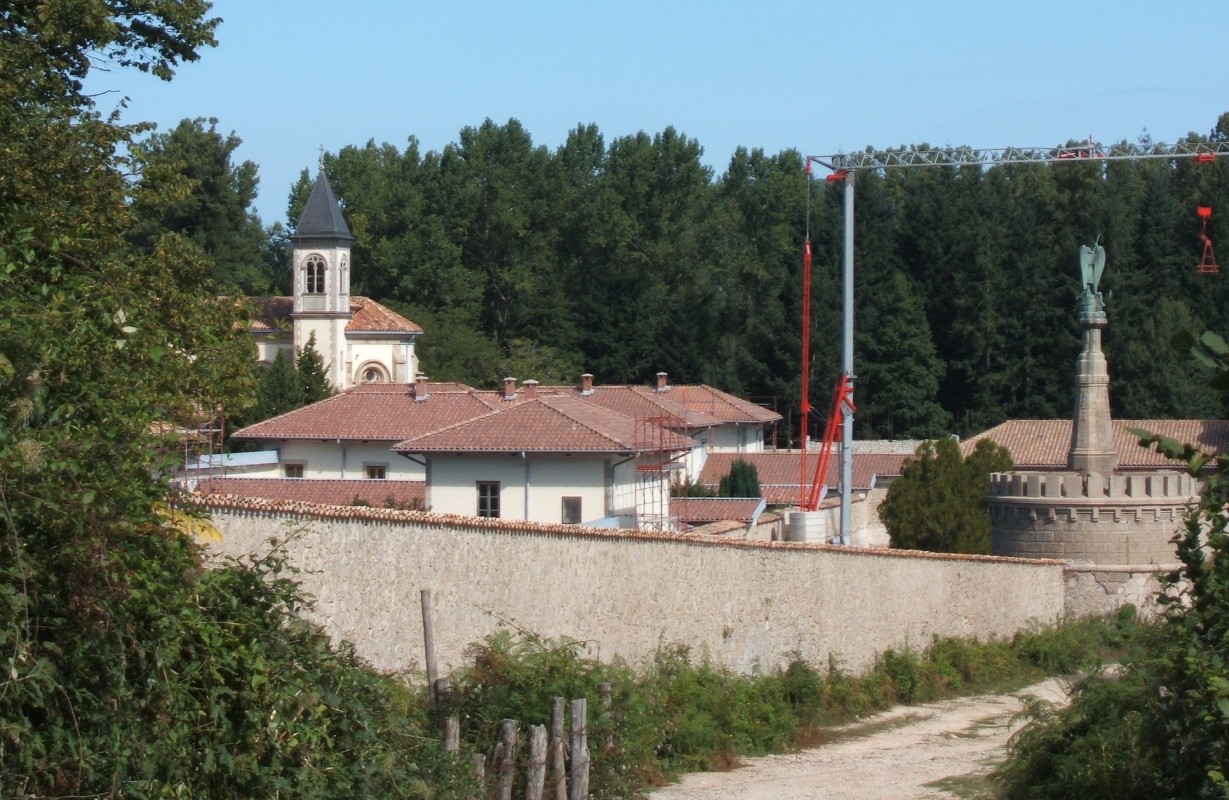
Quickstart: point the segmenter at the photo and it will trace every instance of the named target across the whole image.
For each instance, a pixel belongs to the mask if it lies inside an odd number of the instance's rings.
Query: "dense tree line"
[[[841,186],[806,176],[800,153],[738,149],[720,176],[703,164],[701,144],[673,129],[606,140],[594,125],[579,125],[555,151],[537,144],[515,119],[501,125],[487,120],[439,152],[370,143],[327,155],[324,163],[356,235],[354,289],[399,308],[424,325],[423,362],[434,377],[489,383],[503,376],[571,381],[587,370],[606,382],[638,382],[663,369],[678,381],[703,381],[743,395],[774,399],[788,417],[799,395],[801,246],[808,228],[815,250],[813,396],[825,398],[840,366]],[[1165,355],[1176,331],[1226,327],[1225,277],[1195,273],[1201,253],[1197,205],[1213,205],[1212,239],[1229,232],[1229,166],[1183,159],[901,170],[857,175],[857,435],[899,438],[979,430],[1008,418],[1053,418],[1071,414],[1073,365],[1080,344],[1073,310],[1078,281],[1077,248],[1098,238],[1110,255],[1104,282],[1111,322],[1105,345],[1111,366],[1114,412],[1121,417],[1205,417],[1224,413],[1219,396],[1180,379],[1186,367]],[[295,219],[309,187],[307,172],[291,192],[290,219]],[[1219,141],[1229,135],[1229,114],[1204,138]]]

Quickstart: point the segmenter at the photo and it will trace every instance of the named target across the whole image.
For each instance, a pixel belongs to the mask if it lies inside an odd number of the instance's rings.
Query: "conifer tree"
[[[736,459],[731,466],[730,472],[720,480],[718,495],[722,497],[757,498],[761,496],[761,491],[756,466],[743,459]]]
[[[1008,451],[988,439],[979,441],[973,453],[964,459],[955,440],[947,437],[919,444],[914,457],[906,462],[902,475],[889,485],[887,497],[880,507],[880,516],[888,530],[892,548],[950,552],[989,554],[991,522],[985,503],[991,472],[1008,470],[1013,466]]]
[[[260,375],[257,390],[257,398],[254,410],[254,421],[264,420],[303,406],[303,392],[296,372],[295,365],[286,355],[284,351],[279,351],[273,363]]]
[[[306,405],[327,398],[333,394],[333,388],[327,376],[323,358],[316,347],[315,333],[313,331],[304,347],[300,349],[295,362],[295,369],[301,404]]]

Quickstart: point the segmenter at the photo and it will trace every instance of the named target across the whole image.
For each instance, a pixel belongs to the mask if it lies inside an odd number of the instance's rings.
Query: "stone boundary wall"
[[[1156,599],[1161,589],[1159,576],[1177,570],[1181,565],[1177,563],[1164,565],[1071,565],[1064,569],[1065,603],[1067,617],[1111,614],[1127,603],[1134,605],[1140,618],[1151,619],[1161,613],[1162,608]]]
[[[465,646],[502,626],[517,626],[550,638],[567,637],[582,641],[589,656],[642,664],[663,646],[681,644],[741,672],[786,665],[793,653],[822,666],[831,654],[846,670],[863,671],[884,649],[907,645],[923,650],[935,635],[971,637],[1006,636],[1030,624],[1054,622],[1063,615],[1063,566],[1060,562],[843,548],[783,542],[715,541],[700,536],[621,531],[467,518],[387,509],[323,506],[215,496],[200,500],[222,538],[215,551],[226,556],[268,552],[268,539],[299,531],[286,547],[306,590],[317,597],[316,617],[336,639],[348,639],[377,669],[394,670],[423,666],[420,589],[431,588],[435,619],[435,644],[442,671],[463,664]]]

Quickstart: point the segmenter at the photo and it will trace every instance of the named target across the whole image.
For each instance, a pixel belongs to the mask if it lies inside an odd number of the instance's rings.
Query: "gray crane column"
[[[843,344],[843,371],[847,378],[852,392],[854,374],[854,172],[850,171],[845,175],[844,202],[844,244],[843,261],[844,301]],[[851,540],[851,511],[853,435],[853,410],[851,406],[846,411],[843,422],[841,457],[841,500],[840,543],[847,546]]]

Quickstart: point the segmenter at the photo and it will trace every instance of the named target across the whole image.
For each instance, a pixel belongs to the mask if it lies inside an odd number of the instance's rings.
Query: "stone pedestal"
[[[1087,474],[1111,475],[1117,465],[1117,453],[1114,445],[1109,398],[1109,378],[1106,360],[1101,347],[1101,332],[1107,322],[1103,311],[1081,313],[1080,320],[1085,326],[1083,337],[1083,349],[1077,362],[1076,373],[1076,406],[1073,418],[1072,437],[1068,466],[1071,470]]]

